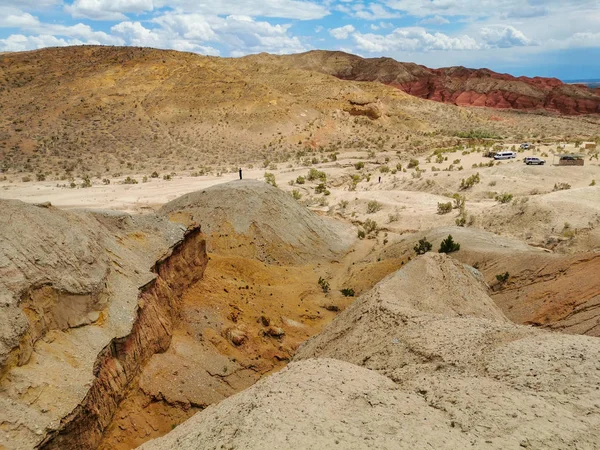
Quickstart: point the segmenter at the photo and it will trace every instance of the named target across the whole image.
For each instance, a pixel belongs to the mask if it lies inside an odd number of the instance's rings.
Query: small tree
[[[504,193],[495,196],[495,200],[502,204],[510,202],[513,198],[513,195],[509,193]]]
[[[418,256],[426,253],[427,252],[431,251],[432,247],[431,243],[427,241],[426,237],[423,237],[425,238],[419,240],[417,245],[415,245],[414,249]]]
[[[328,281],[321,277],[319,277],[318,283],[320,286],[323,292],[326,293],[329,291],[330,287],[330,285]]]
[[[454,241],[452,236],[448,234],[448,237],[442,241],[440,246],[439,253],[446,253],[446,254],[454,252],[459,250],[460,248],[460,244],[455,242]]]

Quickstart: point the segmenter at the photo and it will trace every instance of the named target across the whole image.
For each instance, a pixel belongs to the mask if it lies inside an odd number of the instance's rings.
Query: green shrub
[[[326,293],[329,291],[330,287],[330,285],[328,281],[321,277],[319,277],[318,283],[320,286],[323,292]]]
[[[360,170],[364,168],[365,164],[365,163],[361,161],[362,162],[358,162],[354,164],[354,166],[356,170]]]
[[[382,173],[388,173],[390,172],[390,168],[388,166],[384,165],[379,167],[379,171]]]
[[[504,193],[495,196],[495,200],[502,204],[507,203],[508,203],[513,199],[513,195],[509,193]]]
[[[417,245],[414,246],[414,251],[419,255],[425,254],[427,252],[431,251],[432,247],[431,243],[427,241],[426,237],[423,237],[425,238],[419,240]]]
[[[437,207],[437,213],[441,215],[446,214],[452,211],[452,203],[450,202],[444,203],[438,202]]]
[[[274,173],[266,172],[264,174],[264,178],[266,183],[271,185],[275,187],[277,187],[277,186]]]
[[[589,186],[595,186],[596,184],[596,183],[595,179],[593,179],[590,184]]]
[[[448,237],[442,241],[440,246],[439,253],[451,253],[459,250],[460,248],[460,244],[455,242],[454,241],[452,236],[448,234]]]
[[[554,191],[567,190],[571,188],[571,187],[572,186],[567,183],[559,182],[561,183],[555,183],[553,190]]]
[[[457,193],[456,193],[451,197],[454,199],[454,203],[453,208],[462,210],[465,207],[466,197],[461,195]]]
[[[339,291],[346,297],[353,297],[355,296],[355,292],[353,288],[344,288]]]
[[[383,206],[382,204],[375,200],[373,200],[368,202],[367,209],[367,214],[372,214],[381,210]]]
[[[152,178],[158,178],[159,176],[158,172],[154,171],[150,176]]]
[[[459,189],[461,190],[465,190],[470,188],[476,184],[480,182],[480,177],[479,173],[477,173],[465,179],[462,179],[461,182]]]
[[[498,274],[497,273],[496,278],[499,283],[504,283],[508,281],[510,274],[509,276],[509,272],[505,272],[504,274]]]
[[[130,176],[126,176],[128,177],[121,183],[126,184],[138,184],[138,181],[135,179],[130,177]]]
[[[326,176],[325,172],[317,170],[318,169],[311,168],[308,173],[307,178],[309,181],[320,180],[323,182],[326,182]]]
[[[291,192],[292,197],[296,200],[300,200],[302,196],[302,195],[299,190],[295,189]]]
[[[37,173],[39,174],[36,174],[36,177],[37,181],[45,181],[46,177],[45,174],[41,173]]]
[[[318,194],[330,195],[330,191],[327,188],[325,184],[326,183],[319,183],[315,188],[315,193]]]
[[[296,183],[301,185],[305,184],[305,177],[301,176],[298,176],[296,180]]]
[[[419,165],[419,161],[416,159],[411,159],[407,167],[410,169],[413,168],[417,167]]]
[[[368,235],[377,230],[377,223],[374,221],[370,219],[368,219],[364,222],[363,227],[364,229],[366,234]]]

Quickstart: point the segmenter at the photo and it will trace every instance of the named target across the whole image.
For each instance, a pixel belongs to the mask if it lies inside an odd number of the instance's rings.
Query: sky
[[[400,61],[409,61],[435,68],[460,65],[476,68],[486,67],[496,71],[515,75],[556,77],[564,80],[600,78],[600,0],[0,0],[0,51],[20,51],[47,47],[90,44],[139,46],[178,50],[225,57],[264,52],[278,54],[304,52],[315,49],[340,50],[366,57],[390,57]]]

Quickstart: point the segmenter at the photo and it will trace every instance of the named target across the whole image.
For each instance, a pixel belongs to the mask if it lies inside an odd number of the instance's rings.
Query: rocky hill
[[[423,100],[395,88],[433,78],[433,72],[423,67],[386,60],[371,61],[335,52],[317,52],[286,57],[262,54],[243,58],[220,58],[147,48],[83,46],[4,54],[0,58],[0,171],[24,180],[43,179],[69,183],[80,178],[111,180],[123,174],[156,174],[186,173],[200,175],[236,171],[240,165],[274,166],[294,162],[311,163],[314,152],[329,153],[354,150],[421,152],[429,145],[457,145],[461,134],[475,129],[482,136],[524,138],[541,133],[561,139],[597,133],[597,120],[575,121],[556,115],[518,114],[484,108],[468,109]],[[579,98],[586,98],[586,111],[593,113],[598,97],[582,87],[555,87],[553,92],[573,92],[573,111],[583,113]],[[520,81],[505,85],[499,92],[519,92],[518,99],[543,98],[545,90]],[[490,76],[487,87],[474,78],[472,91],[487,92],[501,82]],[[465,91],[464,87],[445,87],[454,93]],[[486,104],[472,99],[466,103]]]
[[[591,89],[583,85],[566,84],[555,78],[529,77],[515,77],[508,74],[500,74],[487,69],[471,69],[463,67],[453,67],[433,69],[411,63],[398,62],[390,58],[363,58],[341,52],[314,51],[306,53],[282,57],[292,65],[329,74],[345,80],[364,81],[376,81],[396,87],[416,97],[463,106],[482,106],[496,108],[535,111],[548,111],[571,115],[600,113],[600,96],[597,89]]]

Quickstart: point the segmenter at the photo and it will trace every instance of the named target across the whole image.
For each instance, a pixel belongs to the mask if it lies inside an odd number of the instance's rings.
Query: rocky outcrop
[[[94,369],[94,381],[82,403],[68,416],[62,420],[60,426],[37,447],[41,449],[67,449],[94,448],[100,441],[103,432],[110,422],[129,384],[152,355],[165,351],[169,347],[174,324],[178,320],[179,304],[183,291],[202,277],[207,261],[205,243],[198,227],[188,233],[183,241],[177,244],[169,256],[156,263],[154,270],[158,277],[141,289],[136,317],[131,333],[125,337],[113,339],[98,356]]]
[[[555,78],[529,77],[515,77],[511,75],[497,73],[487,69],[470,69],[463,67],[455,67],[432,69],[412,63],[399,62],[389,58],[363,58],[341,52],[314,51],[305,53],[280,57],[287,63],[308,70],[313,70],[332,75],[344,80],[361,81],[375,81],[398,88],[416,97],[463,106],[478,106],[494,108],[533,111],[546,111],[571,115],[600,113],[600,96],[597,89],[591,89],[583,85],[568,85]]]

